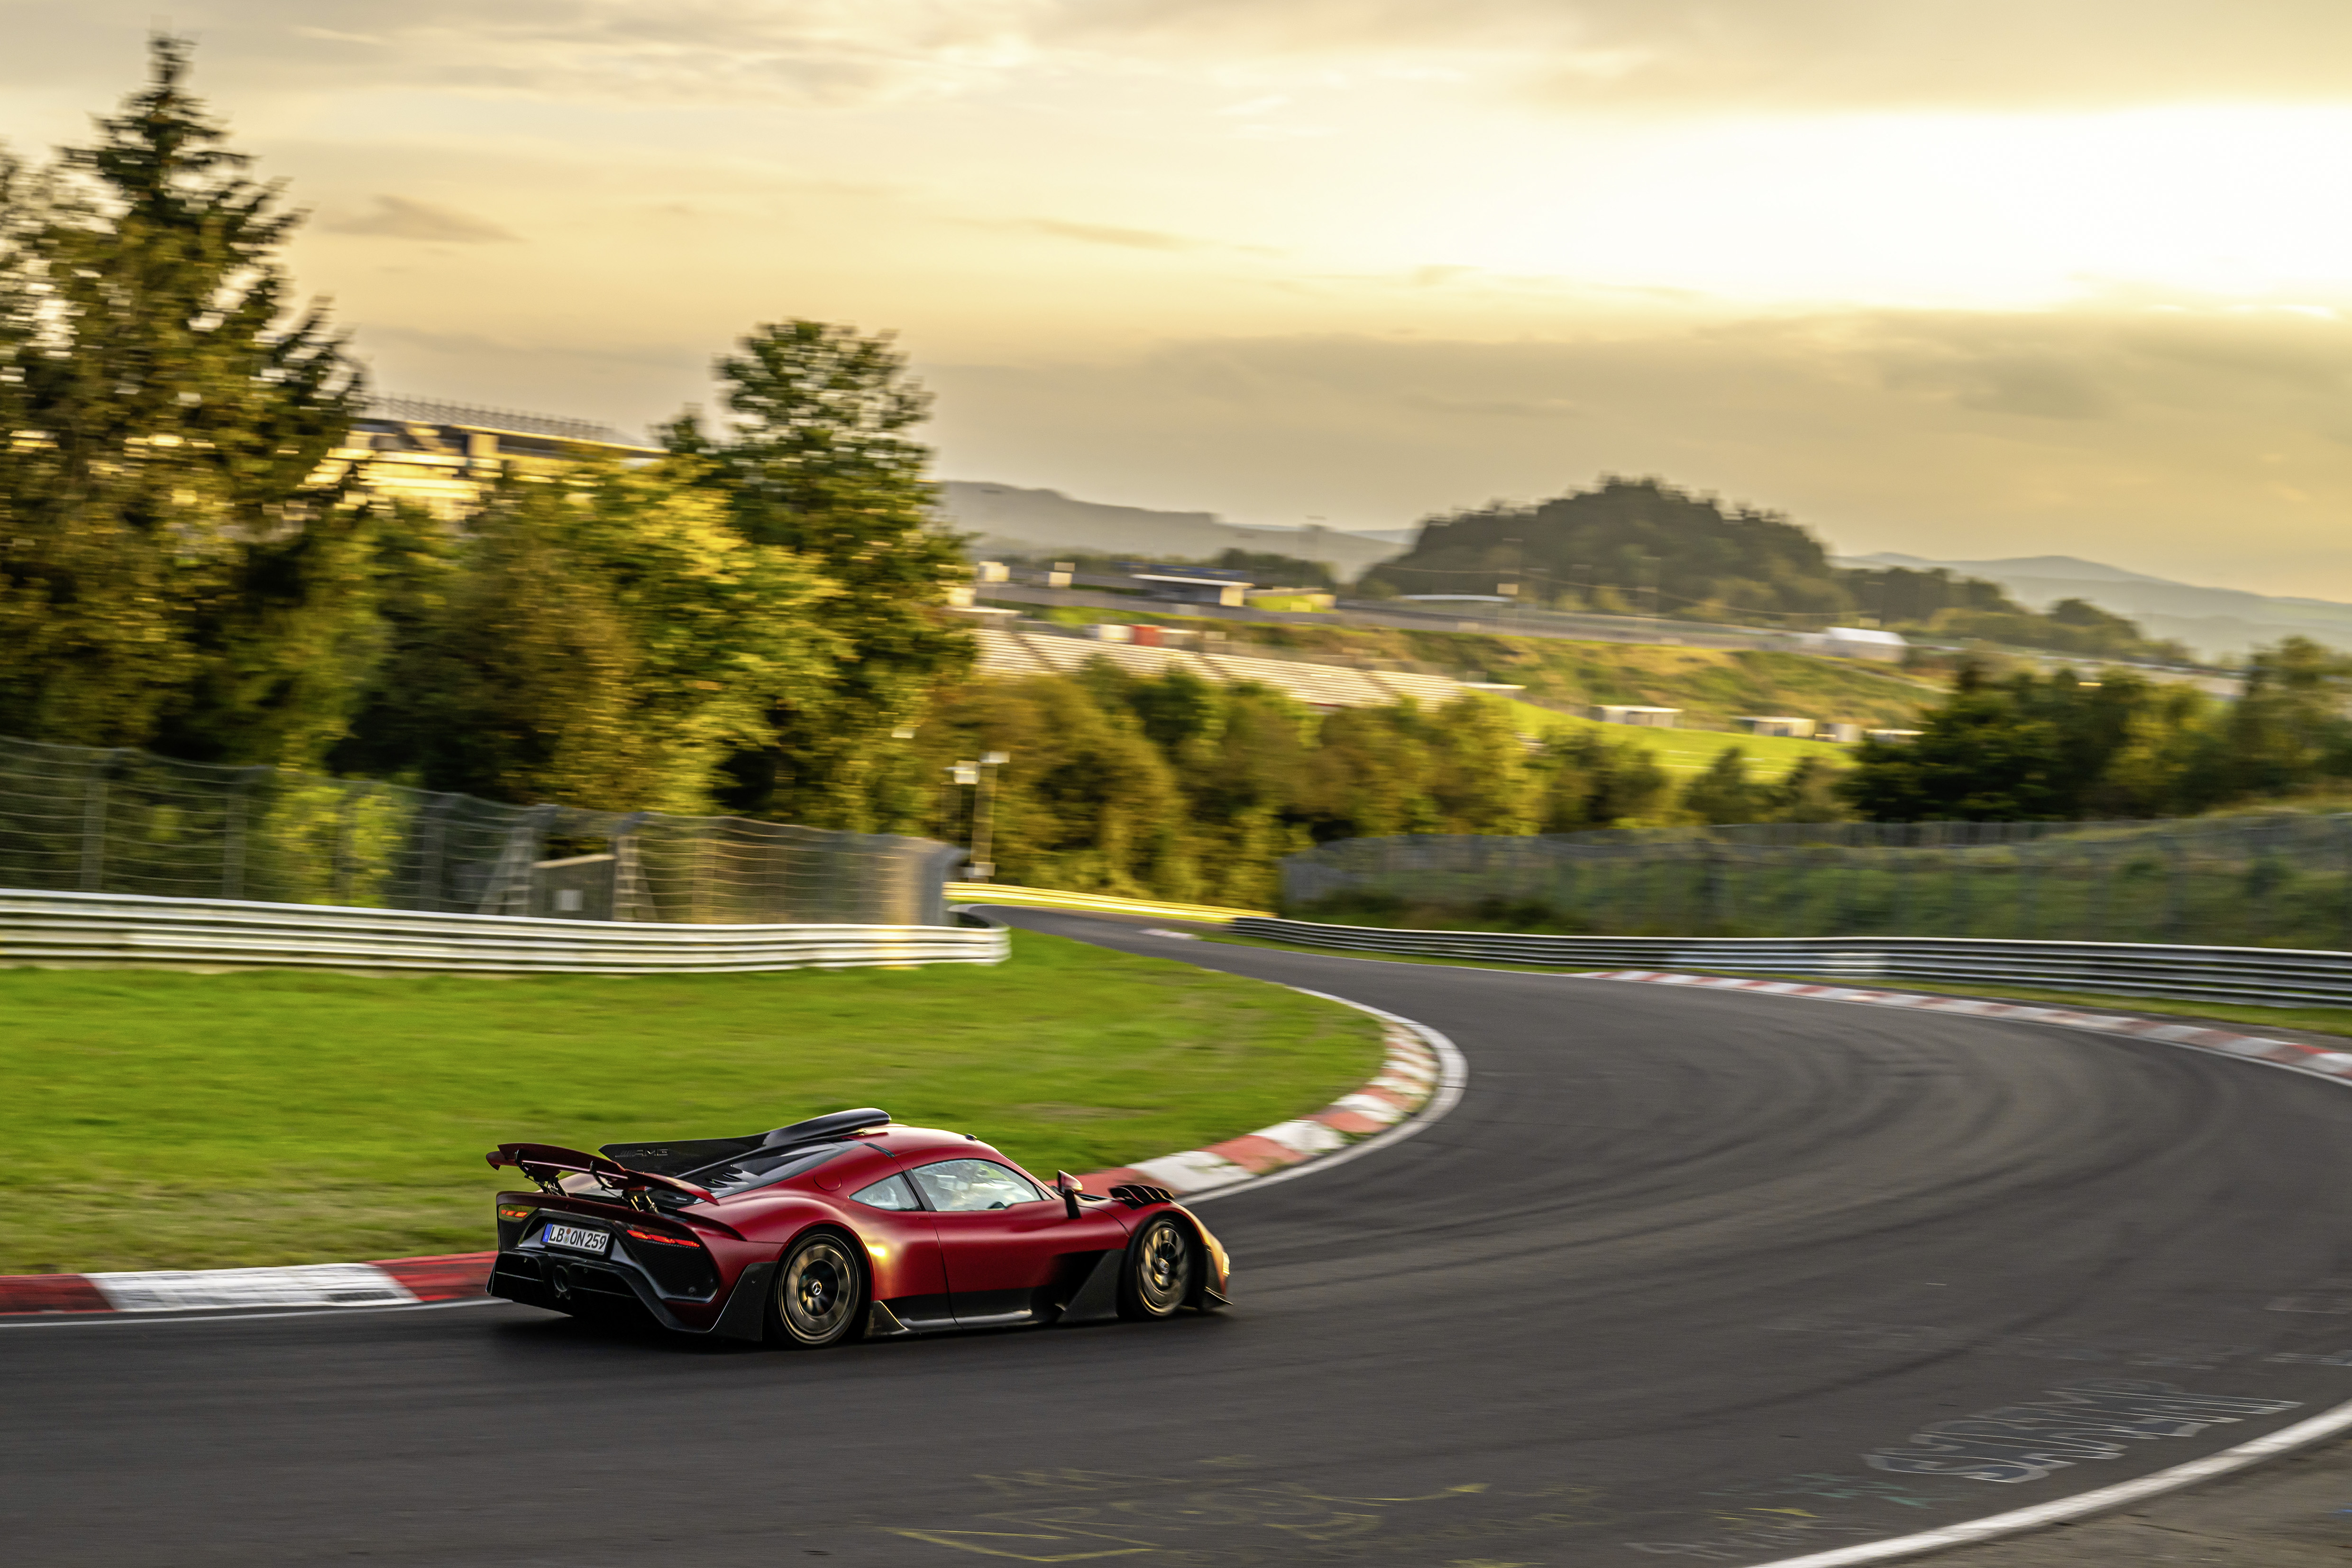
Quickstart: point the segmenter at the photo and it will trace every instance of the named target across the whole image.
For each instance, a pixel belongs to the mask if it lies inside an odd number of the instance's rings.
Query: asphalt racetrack
[[[2352,1185],[2352,1091],[2316,1079],[2159,1046],[2001,1022],[1563,977],[1375,963],[1165,939],[1101,920],[1019,910],[1013,921],[1349,996],[1444,1030],[1469,1060],[1468,1092],[1450,1116],[1392,1149],[1202,1207],[1237,1261],[1233,1310],[1174,1322],[974,1335],[800,1354],[602,1330],[512,1305],[240,1321],[113,1322],[0,1331],[0,1537],[11,1564],[118,1564],[749,1565],[1130,1562],[1164,1568],[1325,1563],[1418,1568],[1770,1563],[2053,1500],[2212,1453],[2352,1400],[2352,1272],[2341,1209]],[[1989,1417],[1941,1462],[1914,1435],[1976,1415]],[[2006,1454],[2021,1476],[1976,1479],[1932,1468],[1999,1467]]]

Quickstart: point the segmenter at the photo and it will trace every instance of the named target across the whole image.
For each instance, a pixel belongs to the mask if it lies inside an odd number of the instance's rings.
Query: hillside
[[[2065,555],[1971,561],[1932,561],[1892,552],[1837,562],[1845,567],[1899,567],[1919,572],[1939,569],[1996,583],[2021,604],[2041,609],[2066,598],[2078,598],[2134,620],[2151,637],[2179,640],[2207,659],[2239,654],[2298,635],[2340,649],[2352,650],[2352,605],[2195,585],[2151,576]]]
[[[1783,714],[1881,728],[1907,728],[1922,708],[1941,699],[1942,689],[1877,667],[1791,653],[1574,641],[1460,632],[1219,620],[1136,611],[1066,607],[1050,611],[1047,617],[1067,625],[1139,620],[1223,633],[1236,648],[1261,647],[1334,664],[1381,663],[1520,685],[1530,706],[1580,713],[1593,704],[1616,703],[1680,708],[1692,721],[1727,727],[1735,717]],[[1677,772],[1696,753],[1710,755],[1734,737],[1696,731],[1646,732],[1626,728],[1617,733],[1638,738],[1670,754]],[[1770,773],[1813,746],[1811,742],[1751,743],[1751,752]]]
[[[1529,508],[1497,507],[1429,521],[1410,551],[1370,573],[1367,581],[1400,594],[1493,594],[1511,584],[1530,602],[1608,612],[1643,610],[1701,620],[1747,619],[1812,629],[1853,611],[1854,602],[1840,584],[1820,541],[1786,518],[1683,492],[1656,481],[1607,478],[1597,489],[1558,498]]]
[[[1675,489],[1659,480],[1609,478],[1593,489],[1526,507],[1499,506],[1429,521],[1410,551],[1368,572],[1360,591],[1377,595],[1513,594],[1524,604],[1618,614],[1639,613],[1796,630],[1815,630],[1832,624],[1870,625],[1949,642],[1981,641],[2092,658],[2181,663],[2188,651],[2149,638],[2131,621],[2064,595],[2045,612],[2017,604],[1996,582],[1877,559],[1841,567],[1811,532],[1783,516]]]

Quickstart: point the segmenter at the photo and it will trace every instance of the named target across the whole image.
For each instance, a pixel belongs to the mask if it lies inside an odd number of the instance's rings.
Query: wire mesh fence
[[[147,753],[0,740],[0,887],[588,920],[705,923],[945,925],[944,887],[962,851],[928,839],[816,829],[736,818],[599,811],[544,805],[524,807],[369,781],[184,763]]]
[[[2352,815],[2281,815],[2123,823],[1781,825],[1525,837],[1425,836],[1345,840],[1288,858],[1283,865],[1284,913],[1304,918],[1365,924],[1447,925],[1633,935],[1970,937],[2352,949]]]

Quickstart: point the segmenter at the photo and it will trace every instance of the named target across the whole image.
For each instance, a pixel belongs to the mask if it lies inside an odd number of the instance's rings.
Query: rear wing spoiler
[[[544,1190],[554,1191],[562,1174],[587,1174],[627,1195],[661,1188],[700,1203],[714,1203],[716,1197],[705,1188],[666,1175],[629,1169],[604,1156],[562,1147],[532,1143],[508,1143],[485,1155],[491,1168],[512,1167]]]

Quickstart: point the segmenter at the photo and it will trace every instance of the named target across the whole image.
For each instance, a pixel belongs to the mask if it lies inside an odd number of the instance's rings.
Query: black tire
[[[860,1246],[850,1237],[835,1231],[817,1231],[799,1240],[780,1264],[770,1300],[770,1337],[792,1349],[818,1349],[850,1342],[862,1336],[868,1310],[866,1279]]]
[[[1145,1321],[1165,1319],[1176,1313],[1192,1294],[1195,1278],[1201,1264],[1201,1245],[1190,1227],[1173,1215],[1164,1214],[1152,1217],[1131,1237],[1120,1276],[1119,1313],[1124,1318]]]

